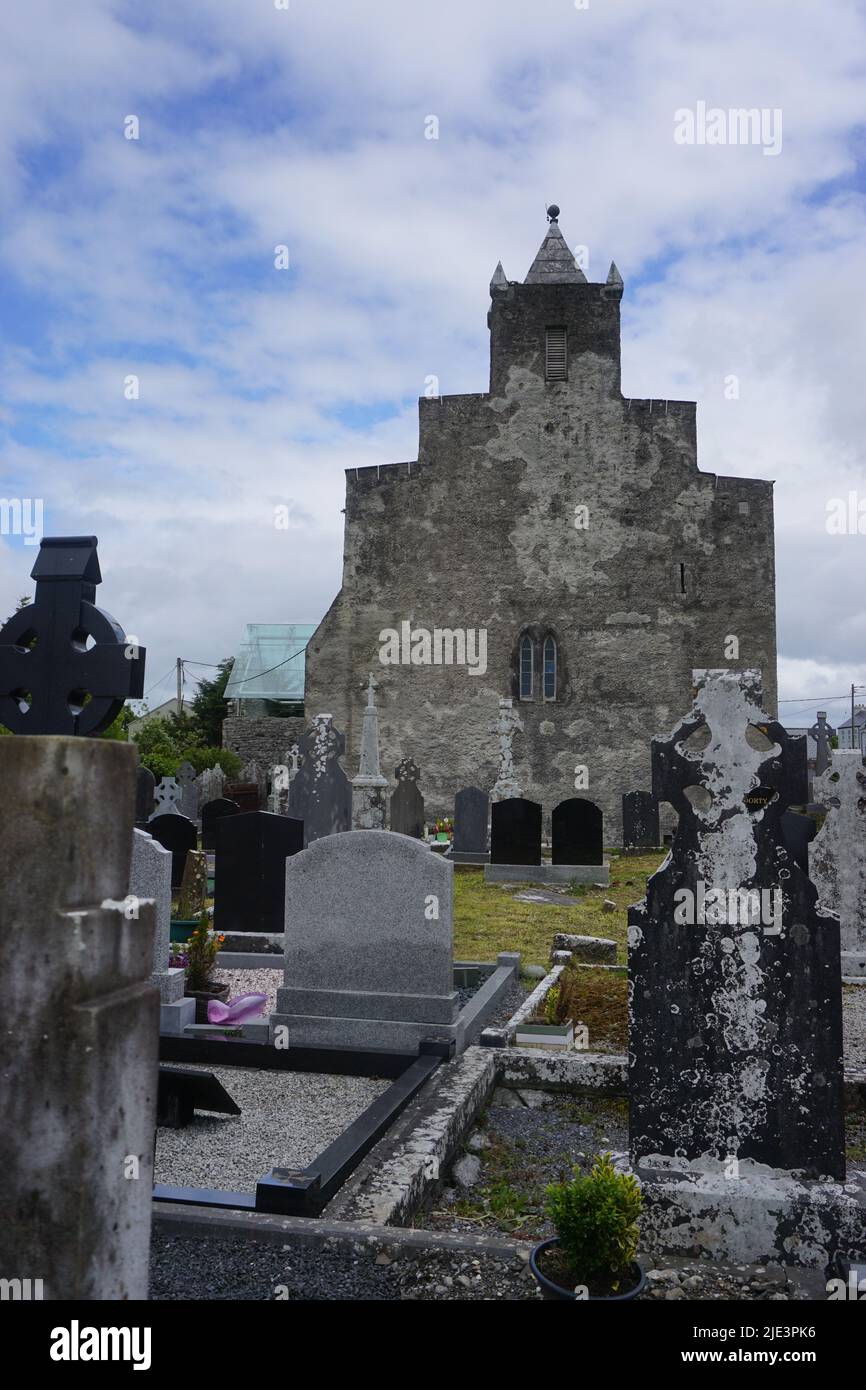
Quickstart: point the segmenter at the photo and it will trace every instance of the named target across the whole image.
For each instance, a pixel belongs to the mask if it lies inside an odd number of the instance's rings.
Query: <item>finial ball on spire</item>
[[[551,204],[547,209],[548,221],[556,221],[560,212],[560,208],[555,204]]]

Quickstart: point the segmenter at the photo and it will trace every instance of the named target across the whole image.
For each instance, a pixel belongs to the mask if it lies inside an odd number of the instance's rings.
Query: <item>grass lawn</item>
[[[625,948],[628,906],[644,897],[646,879],[661,863],[665,855],[655,852],[646,855],[622,857],[610,853],[611,882],[609,888],[578,887],[573,891],[563,885],[564,896],[580,898],[578,905],[564,906],[517,901],[514,895],[532,886],[527,884],[486,884],[481,867],[455,866],[455,959],[493,961],[499,951],[520,951],[523,964],[548,965],[553,935],[560,931],[610,938],[618,943],[617,961],[626,964]],[[615,911],[604,911],[602,907],[605,898],[617,903]]]

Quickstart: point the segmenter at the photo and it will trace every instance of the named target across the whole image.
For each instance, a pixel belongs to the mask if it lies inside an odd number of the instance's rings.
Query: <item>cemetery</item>
[[[129,743],[97,737],[141,682],[145,652],[94,604],[100,577],[96,538],[45,539],[33,569],[37,598],[0,632],[0,759],[7,796],[0,834],[20,873],[3,881],[2,950],[9,1005],[21,1025],[4,1039],[3,1278],[37,1268],[51,1298],[71,1289],[76,1299],[173,1298],[185,1268],[184,1297],[470,1299],[816,1299],[866,1263],[866,771],[861,753],[822,748],[821,771],[809,778],[805,743],[764,712],[758,671],[696,669],[692,708],[652,741],[652,789],[623,793],[623,845],[606,844],[603,810],[588,798],[564,795],[549,810],[520,794],[510,701],[500,701],[497,780],[490,790],[468,785],[455,796],[452,832],[429,829],[420,767],[406,756],[390,781],[381,770],[375,678],[366,680],[359,772],[344,768],[346,740],[329,713],[315,715],[285,765],[244,767],[238,782],[186,762],[157,781]],[[615,1202],[626,1260],[586,1233],[586,1214],[599,1201]],[[668,848],[660,845],[660,805],[676,818]],[[59,645],[74,631],[94,633],[94,645]],[[69,686],[88,693],[76,703],[57,695]],[[221,1283],[200,1274],[217,1256]],[[39,1072],[38,1098],[24,1081]]]

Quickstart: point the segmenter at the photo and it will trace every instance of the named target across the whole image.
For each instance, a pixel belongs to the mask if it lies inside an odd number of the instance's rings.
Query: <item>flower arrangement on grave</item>
[[[531,1264],[536,1278],[541,1274],[549,1289],[560,1289],[560,1296],[575,1299],[577,1289],[585,1290],[582,1297],[613,1298],[636,1294],[643,1285],[643,1274],[636,1260],[639,1235],[638,1224],[642,1203],[640,1186],[633,1174],[616,1170],[610,1153],[598,1155],[589,1173],[585,1175],[575,1166],[573,1178],[546,1187],[546,1213],[556,1232],[556,1237],[535,1247]]]
[[[446,836],[450,839],[453,837],[453,819],[450,817],[444,817],[436,820],[435,825],[435,832],[439,837]]]
[[[185,951],[177,952],[172,951],[169,956],[168,968],[180,968],[187,969],[189,962],[189,958]]]
[[[224,935],[215,933],[210,924],[210,917],[206,909],[201,913],[198,926],[185,944],[184,950],[187,958],[186,992],[205,992],[214,989],[212,976],[218,953],[224,943]]]

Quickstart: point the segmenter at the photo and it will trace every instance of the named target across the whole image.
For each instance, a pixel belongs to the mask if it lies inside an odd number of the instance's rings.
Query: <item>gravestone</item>
[[[653,848],[660,845],[659,806],[651,792],[641,791],[631,791],[622,795],[623,847],[631,849],[642,848]]]
[[[829,769],[832,759],[832,746],[830,740],[836,736],[836,729],[827,724],[827,712],[819,710],[816,714],[816,723],[808,730],[809,734],[816,742],[815,776],[819,777]]]
[[[788,810],[782,814],[780,822],[783,839],[786,848],[804,873],[809,873],[809,845],[817,833],[817,826],[813,817]]]
[[[415,1051],[423,1038],[451,1040],[462,1046],[457,997],[453,984],[453,867],[418,841],[392,832],[352,831],[319,839],[287,862],[285,894],[285,978],[271,1022],[271,1040],[278,1043],[280,1027],[286,1029],[289,1046],[330,1046]]]
[[[333,726],[333,715],[322,714],[314,717],[309,728],[300,740],[301,762],[297,775],[291,783],[289,798],[289,814],[304,823],[305,845],[321,837],[349,830],[351,824],[352,808],[352,788],[338,760],[345,749],[345,736]]]
[[[734,1165],[747,1161],[813,1176],[844,1177],[841,992],[838,923],[817,909],[815,888],[784,844],[780,821],[789,804],[800,801],[804,779],[801,750],[780,724],[760,713],[760,672],[717,670],[697,673],[694,707],[667,739],[652,741],[653,793],[676,809],[679,819],[670,856],[649,881],[645,901],[629,909],[630,1055],[630,1130],[632,1165],[670,1163]],[[748,810],[746,803],[759,787],[775,794]]]
[[[476,787],[469,787],[460,790],[455,796],[453,841],[449,857],[456,862],[483,863],[489,860],[488,839],[488,829],[490,810],[490,799],[486,792]]]
[[[257,782],[238,782],[234,783],[227,783],[224,788],[224,797],[235,802],[243,813],[258,811],[261,807],[260,790]]]
[[[123,1302],[147,1299],[160,994],[150,981],[153,959],[154,903],[140,901],[133,913],[128,898],[137,756],[133,745],[93,737],[0,737],[0,839],[7,871],[0,875],[0,965],[5,1023],[0,1036],[0,1073],[3,1077],[3,1122],[0,1126],[0,1279],[41,1280],[44,1300]]]
[[[390,820],[391,830],[418,839],[423,839],[425,826],[424,813],[424,799],[417,785],[420,774],[418,767],[411,758],[403,758],[395,770],[397,787],[390,800]]]
[[[155,816],[148,823],[148,831],[152,837],[172,853],[172,889],[178,889],[182,881],[188,851],[197,849],[197,832],[195,823],[177,813],[167,813]]]
[[[352,828],[356,830],[380,830],[386,828],[388,808],[387,779],[381,774],[379,754],[378,729],[378,714],[374,699],[376,683],[370,673],[367,688],[368,697],[363,719],[360,759],[358,775],[352,781]]]
[[[493,729],[497,736],[498,752],[498,773],[496,782],[490,793],[491,801],[495,802],[507,799],[522,799],[522,790],[517,779],[514,764],[513,742],[515,733],[523,731],[524,726],[514,706],[511,698],[499,700],[499,710],[497,722]]]
[[[197,779],[198,787],[198,806],[200,810],[207,803],[222,798],[225,782],[225,775],[220,765],[204,769]]]
[[[491,839],[490,864],[503,864],[541,865],[541,828],[542,808],[539,804],[527,799],[518,797],[494,802],[491,809]]]
[[[189,761],[183,761],[177,769],[176,780],[180,789],[180,795],[178,808],[181,814],[192,820],[197,820],[199,810],[197,775],[195,769]]]
[[[214,853],[215,847],[216,823],[224,817],[239,814],[241,809],[236,801],[222,797],[204,804],[201,809],[202,847],[206,853]]]
[[[839,914],[843,969],[842,973],[848,976],[866,976],[866,764],[859,750],[834,750],[831,764],[821,777],[815,779],[815,793],[827,810],[824,823],[809,847],[810,872],[818,892],[821,907]]]
[[[254,783],[258,791],[258,803],[260,808],[265,804],[267,796],[267,777],[266,770],[258,764],[255,760],[251,760],[242,768],[239,780],[243,783]]]
[[[95,588],[101,581],[96,536],[44,538],[30,576],[36,581],[35,601],[16,612],[0,630],[0,722],[14,734],[64,734],[84,736],[103,732],[121,712],[126,700],[142,698],[146,652],[108,614],[95,606]]]
[[[285,898],[286,860],[303,849],[303,826],[300,821],[266,812],[253,812],[223,818],[216,821],[214,893],[214,929],[220,932],[282,933]]]
[[[600,865],[604,864],[603,849],[603,814],[601,808],[590,800],[574,797],[560,802],[552,811],[552,863],[556,865]]]
[[[148,767],[139,766],[137,770],[135,805],[135,823],[143,827],[154,811],[155,776]]]
[[[187,852],[185,866],[179,892],[178,918],[187,920],[199,917],[207,905],[208,890],[207,857],[206,852],[191,849]]]
[[[141,900],[153,900],[155,927],[151,980],[158,986],[160,997],[160,1032],[181,1035],[185,1027],[195,1022],[195,1001],[184,997],[185,973],[182,967],[169,967],[172,887],[171,882],[172,854],[148,833],[136,827],[133,833],[129,888],[130,895]]]
[[[163,778],[155,785],[154,796],[154,809],[150,819],[167,814],[180,814],[180,803],[182,792],[180,785],[174,776],[168,776]]]

